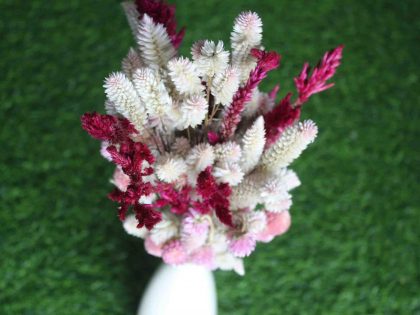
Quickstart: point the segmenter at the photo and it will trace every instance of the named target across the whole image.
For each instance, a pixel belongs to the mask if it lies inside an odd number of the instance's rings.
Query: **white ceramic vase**
[[[213,273],[205,267],[189,264],[178,266],[170,266],[163,263],[153,276],[145,291],[138,309],[137,315],[217,315],[217,299],[216,288]]]

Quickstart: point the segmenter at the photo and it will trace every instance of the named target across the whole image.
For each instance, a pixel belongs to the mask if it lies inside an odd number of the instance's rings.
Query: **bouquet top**
[[[312,120],[299,121],[302,106],[314,94],[330,88],[333,84],[328,82],[341,62],[342,45],[327,53],[312,71],[307,63],[294,79],[297,92],[294,98],[289,92],[276,104],[277,86],[268,93],[261,92],[258,87],[261,81],[280,64],[280,54],[262,49],[262,21],[255,12],[242,12],[234,22],[229,52],[222,41],[199,40],[191,48],[191,58],[178,56],[178,48],[182,41],[185,29],[177,30],[174,7],[161,1],[139,0],[122,4],[137,44],[136,48],[131,48],[122,62],[122,71],[114,73],[105,79],[106,114],[90,113],[82,115],[82,127],[93,137],[102,141],[101,154],[116,165],[112,183],[116,186],[108,197],[118,203],[119,217],[128,233],[144,238],[145,248],[150,254],[161,257],[168,264],[192,263],[244,273],[242,258],[249,255],[255,248],[257,242],[268,242],[286,231],[290,225],[291,190],[300,185],[299,179],[289,166],[316,137],[318,129]]]

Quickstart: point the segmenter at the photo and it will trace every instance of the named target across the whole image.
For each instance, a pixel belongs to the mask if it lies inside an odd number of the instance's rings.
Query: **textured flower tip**
[[[94,138],[101,140],[113,140],[115,136],[117,119],[113,116],[107,115],[102,115],[95,112],[91,113],[87,113],[83,114],[81,118],[82,128],[90,134]]]
[[[131,215],[127,216],[123,223],[123,227],[126,232],[130,235],[141,238],[144,238],[147,234],[148,232],[146,228],[137,228],[137,221],[134,215]]]
[[[137,35],[137,41],[142,59],[149,67],[154,68],[165,67],[168,61],[176,55],[176,50],[175,50],[165,27],[159,23],[155,23],[153,19],[145,13],[141,20]]]
[[[239,72],[237,68],[230,66],[223,72],[216,73],[216,75],[212,83],[212,87],[211,92],[215,99],[216,104],[220,103],[223,105],[227,105],[231,103],[233,96],[238,89],[239,85]]]
[[[233,237],[230,239],[229,246],[229,251],[234,255],[241,258],[244,257],[249,256],[255,249],[256,245],[256,241],[254,237],[249,235],[242,235],[244,236],[237,237]]]
[[[223,162],[234,163],[239,161],[241,157],[241,150],[240,146],[236,143],[232,141],[229,141],[224,143],[215,145],[215,149],[214,149],[216,157],[217,160]]]
[[[309,120],[306,120],[300,125],[299,126],[302,136],[308,144],[312,143],[315,139],[317,135],[318,131],[318,129],[316,125],[313,121]]]
[[[245,41],[249,46],[256,46],[260,44],[262,37],[262,22],[260,18],[257,13],[251,12],[243,12],[235,19],[233,32],[231,34],[232,48],[235,49]]]
[[[240,165],[244,172],[247,173],[254,169],[258,163],[262,154],[264,148],[265,142],[265,138],[264,121],[263,117],[258,117],[255,121],[251,127],[247,130],[243,138],[242,143],[242,151],[243,153]]]
[[[150,236],[148,237],[146,237],[144,243],[145,249],[148,254],[158,257],[161,257],[162,255],[162,247],[154,243]]]
[[[251,50],[251,55],[253,56],[259,60],[258,64],[261,69],[266,72],[270,71],[277,68],[280,64],[280,58],[281,58],[279,54],[273,51],[268,52],[258,49],[255,48]]]
[[[113,177],[111,181],[111,183],[115,185],[119,190],[124,192],[128,189],[127,188],[131,181],[129,176],[128,176],[118,167],[117,167],[114,172]]]
[[[163,247],[162,256],[163,261],[168,264],[173,265],[177,265],[185,263],[187,260],[188,256],[180,240],[172,240],[164,245]]]
[[[291,224],[291,217],[289,211],[285,211],[278,213],[273,213],[267,212],[267,226],[262,232],[258,234],[257,239],[258,241],[267,243],[271,241],[275,237],[285,233],[290,228]]]
[[[226,163],[218,163],[214,168],[214,175],[217,179],[218,182],[222,183],[226,183],[230,185],[231,186],[235,186],[239,184],[242,180],[244,176],[244,174],[238,164],[234,163],[230,163],[224,162]]]
[[[203,91],[203,87],[200,80],[199,75],[195,66],[191,61],[183,57],[179,57],[178,59],[173,59],[168,63],[169,75],[171,79],[179,93],[186,95],[198,94]]]
[[[139,13],[136,8],[136,5],[131,1],[125,1],[121,4],[122,6],[124,11],[127,18],[128,23],[134,36],[135,36],[139,25]]]
[[[261,162],[264,168],[275,171],[287,166],[296,159],[309,144],[313,142],[317,134],[317,127],[313,121],[307,120],[308,121],[301,122],[291,127],[287,128],[274,145],[267,151],[263,155]]]
[[[191,54],[194,61],[200,58],[201,54],[201,50],[204,45],[205,40],[200,40],[194,43],[193,44],[191,48]]]
[[[185,33],[185,28],[183,28],[176,34],[177,23],[175,17],[175,6],[167,4],[163,1],[147,0],[135,0],[137,10],[140,15],[146,14],[150,16],[155,22],[163,25],[171,39],[172,44],[175,48],[179,47],[181,43]]]
[[[125,74],[128,78],[132,78],[133,75],[136,70],[144,66],[143,62],[142,62],[140,57],[134,48],[130,48],[128,53],[126,57],[123,59],[122,64],[122,68]]]
[[[181,130],[191,127],[195,128],[197,125],[201,124],[205,117],[208,111],[208,104],[204,96],[200,94],[196,94],[189,97],[182,102],[179,109],[180,113],[180,119],[178,123],[177,128]]]
[[[146,111],[149,116],[149,121],[152,125],[162,127],[163,124],[167,122],[166,127],[169,128],[169,120],[168,113],[172,108],[172,100],[162,80],[158,80],[158,74],[153,70],[149,68],[139,68],[134,72],[133,79],[134,85],[141,99],[145,106]]]
[[[197,68],[199,74],[204,77],[205,80],[212,77],[217,73],[221,73],[227,68],[229,61],[229,52],[224,50],[224,46],[222,41],[218,41],[217,44],[212,41],[206,40],[195,44],[192,49],[192,56]]]
[[[209,166],[210,166],[214,163],[215,157],[213,147],[209,144],[205,143],[201,143],[192,148],[186,159],[187,163],[194,171],[199,172],[203,171]]]
[[[298,77],[294,78],[295,83],[299,96],[296,105],[300,106],[308,100],[311,95],[315,94],[330,88],[334,85],[333,83],[327,84],[326,82],[331,78],[332,78],[341,62],[343,47],[345,46],[341,45],[333,50],[326,53],[318,64],[314,69],[311,75],[309,77],[310,68],[308,63],[305,63],[301,72]]]
[[[165,154],[160,156],[157,161],[155,166],[156,174],[159,179],[164,182],[169,183],[173,182],[178,179],[181,175],[185,174],[187,170],[187,166],[185,162],[181,157],[170,154]]]
[[[115,109],[132,123],[138,131],[143,131],[147,121],[147,116],[143,105],[131,81],[121,72],[113,73],[105,80],[104,88],[105,86],[105,92],[109,100],[115,104]]]

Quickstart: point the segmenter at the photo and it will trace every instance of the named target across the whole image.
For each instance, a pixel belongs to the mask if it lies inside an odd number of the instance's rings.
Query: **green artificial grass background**
[[[293,76],[297,75],[304,61],[315,63],[325,51],[343,43],[345,47],[343,63],[334,79],[336,87],[314,97],[304,108],[303,117],[316,120],[320,130],[318,139],[293,166],[304,184],[294,191],[293,225],[288,233],[269,244],[259,245],[255,253],[245,260],[247,275],[242,278],[230,272],[216,272],[220,315],[338,314],[420,314],[419,156],[419,20],[420,6],[418,1],[400,1],[330,0],[316,1],[242,0],[216,1],[176,0],[178,23],[188,27],[182,51],[186,55],[192,42],[203,38],[228,40],[234,18],[242,10],[256,10],[264,21],[264,46],[282,53],[282,65],[263,83],[266,90],[281,82],[281,96],[293,88]],[[104,77],[120,68],[120,61],[132,43],[131,33],[117,1],[69,0],[44,1],[0,0],[0,197],[0,314],[53,315],[134,314],[142,290],[159,261],[145,254],[141,241],[125,234],[116,216],[115,207],[105,196],[112,186],[107,182],[114,168],[98,154],[99,144],[81,130],[78,116],[87,111],[103,111],[104,94],[102,86]]]

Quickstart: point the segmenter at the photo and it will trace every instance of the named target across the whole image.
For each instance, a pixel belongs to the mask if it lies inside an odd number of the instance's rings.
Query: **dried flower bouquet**
[[[316,137],[318,128],[312,120],[299,122],[302,107],[312,95],[329,88],[334,84],[326,82],[335,74],[342,55],[342,45],[327,53],[313,70],[306,64],[295,79],[296,97],[289,93],[276,104],[277,86],[268,94],[257,89],[261,81],[280,64],[280,54],[262,49],[262,21],[255,12],[242,12],[234,22],[229,52],[222,41],[200,40],[191,47],[191,58],[179,56],[178,52],[185,30],[177,31],[174,7],[161,1],[138,0],[122,4],[137,44],[136,48],[131,48],[122,62],[122,70],[111,74],[105,79],[106,114],[87,113],[82,116],[82,127],[93,137],[102,141],[102,156],[117,165],[111,182],[116,186],[108,197],[118,203],[119,217],[128,233],[143,238],[147,253],[161,257],[166,264],[195,263],[214,269],[233,270],[244,275],[243,258],[251,254],[258,242],[268,242],[288,229],[291,221],[289,210],[292,204],[291,190],[300,185],[299,179],[289,166]]]

